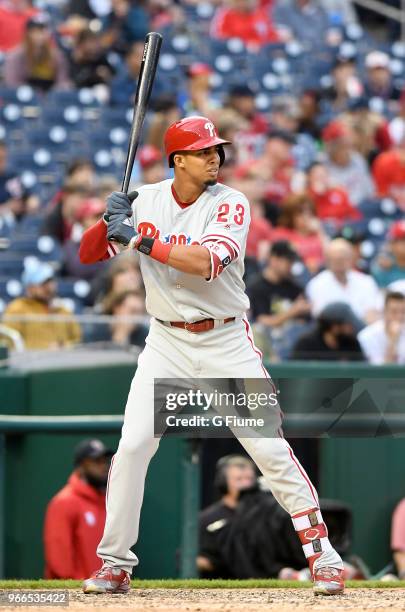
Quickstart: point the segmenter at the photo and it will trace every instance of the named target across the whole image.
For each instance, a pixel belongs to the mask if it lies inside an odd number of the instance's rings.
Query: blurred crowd
[[[198,114],[213,119],[222,137],[232,141],[219,180],[245,193],[251,202],[252,220],[247,244],[245,277],[256,343],[269,361],[318,359],[367,361],[376,364],[405,362],[405,45],[397,41],[377,42],[367,29],[367,14],[360,20],[350,0],[217,0],[200,4],[191,0],[152,0],[144,3],[127,0],[61,0],[38,5],[28,0],[0,0],[0,137],[0,298],[2,326],[19,333],[27,349],[55,348],[90,341],[142,347],[147,333],[144,292],[136,254],[128,253],[109,263],[82,266],[77,254],[81,236],[103,213],[106,195],[120,187],[134,96],[146,33],[152,29],[163,33],[164,43],[144,133],[132,179],[132,186],[159,181],[171,176],[162,152],[163,134],[168,125],[182,116]],[[96,316],[78,324],[83,314]]]

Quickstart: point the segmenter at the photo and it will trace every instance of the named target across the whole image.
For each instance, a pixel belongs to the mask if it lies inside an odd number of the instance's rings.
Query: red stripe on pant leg
[[[261,366],[266,378],[268,379],[273,389],[273,393],[277,394],[277,390],[270,376],[267,371],[264,367],[262,358],[263,356],[260,350],[255,346],[253,341],[252,336],[251,328],[247,320],[243,319],[243,321],[248,339],[254,351],[258,356],[260,360]],[[282,411],[281,414],[283,417]]]
[[[312,496],[317,506],[318,508],[319,506],[319,500],[318,500],[311,482],[303,469],[294,455],[292,450],[288,443],[286,442],[291,458],[295,464],[308,485]]]
[[[111,474],[115,455],[113,455],[111,459],[111,461],[108,476],[106,489],[105,504],[107,508],[107,504],[109,489],[110,478]]]

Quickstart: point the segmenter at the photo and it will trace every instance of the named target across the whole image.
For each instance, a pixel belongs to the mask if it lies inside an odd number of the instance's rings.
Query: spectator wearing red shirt
[[[68,182],[63,187],[56,202],[44,218],[40,231],[41,235],[46,235],[51,236],[62,244],[71,239],[75,238],[74,234],[75,226],[77,219],[77,213],[83,203],[88,197],[89,193],[86,188],[78,184],[72,184]]]
[[[315,205],[316,215],[319,219],[333,222],[338,226],[349,221],[354,221],[362,218],[361,213],[352,204],[347,193],[343,188],[331,186],[331,182],[328,170],[324,164],[317,162],[308,169],[308,192]]]
[[[292,147],[295,142],[295,138],[293,134],[283,130],[271,130],[268,135],[263,154],[258,158],[250,161],[236,168],[234,176],[238,179],[254,179],[258,184],[261,183],[266,205],[266,217],[273,222],[277,216],[276,210],[284,199],[292,192],[293,181],[297,174],[292,156]]]
[[[319,221],[315,215],[315,205],[307,194],[291,195],[283,204],[278,227],[274,229],[272,237],[273,241],[285,240],[291,243],[311,273],[316,273],[324,262],[324,250],[328,240]]]
[[[44,527],[45,566],[45,577],[51,579],[82,579],[99,568],[102,564],[96,553],[98,543],[102,536],[106,517],[105,497],[110,461],[113,454],[100,440],[92,439],[81,442],[75,449],[74,458],[75,469],[65,486],[52,499],[47,508]]]
[[[269,130],[269,121],[263,114],[257,111],[255,101],[255,95],[248,85],[240,84],[230,88],[228,94],[225,108],[230,110],[239,116],[240,120],[235,122],[234,134],[232,140],[236,148],[238,162],[243,163],[249,159],[256,156],[259,150],[261,150],[266,139],[266,135]],[[218,120],[221,121],[221,114]]]
[[[259,203],[253,201],[251,204],[251,220],[248,233],[246,247],[246,257],[249,258],[261,260],[265,254],[267,257],[267,254],[269,245],[272,239],[273,232],[273,228],[271,224],[264,216],[263,206]]]
[[[2,2],[0,8],[0,51],[8,51],[19,45],[23,40],[26,28],[27,21],[37,13],[38,9],[32,7],[28,0],[9,0],[11,1]]]
[[[257,0],[230,0],[230,8],[222,7],[218,8],[214,16],[211,28],[211,37],[219,39],[239,38],[252,50],[258,50],[264,45],[269,43],[278,42],[280,38],[278,33],[270,18],[268,9],[264,7],[260,7]]]
[[[395,130],[391,130],[391,136],[394,141],[394,148],[378,155],[373,165],[372,170],[375,183],[379,195],[383,197],[391,197],[404,212],[405,210],[405,122],[402,126],[398,124]]]

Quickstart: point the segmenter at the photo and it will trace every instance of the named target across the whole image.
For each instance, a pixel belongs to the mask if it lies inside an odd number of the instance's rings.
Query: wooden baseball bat
[[[130,134],[127,157],[126,161],[121,191],[128,194],[128,190],[135,158],[141,135],[142,128],[151,93],[157,67],[162,40],[162,35],[156,32],[152,32],[147,34],[145,42],[134,104],[134,111]]]

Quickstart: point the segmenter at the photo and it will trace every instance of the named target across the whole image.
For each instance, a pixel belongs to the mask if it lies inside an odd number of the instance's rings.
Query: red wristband
[[[164,264],[167,264],[171,250],[173,245],[171,244],[164,244],[159,240],[155,238],[153,245],[150,255],[152,258]]]
[[[173,245],[171,244],[165,244],[157,239],[144,237],[140,235],[135,236],[129,244],[130,248],[133,248],[144,254],[149,256],[158,261],[166,265]]]

